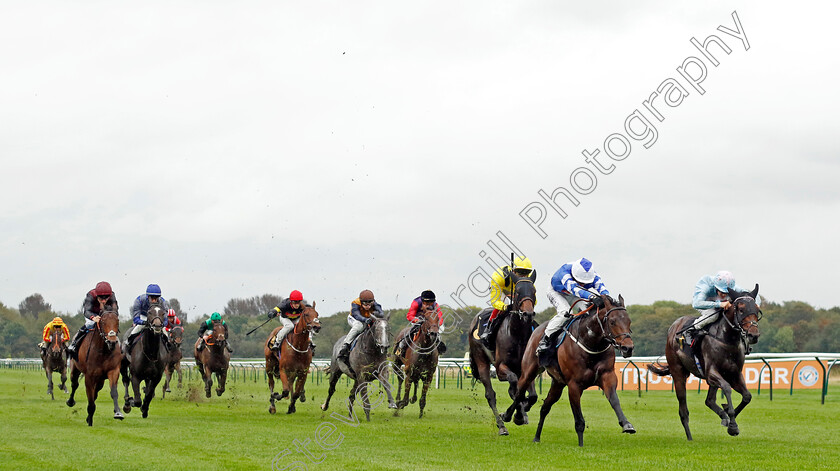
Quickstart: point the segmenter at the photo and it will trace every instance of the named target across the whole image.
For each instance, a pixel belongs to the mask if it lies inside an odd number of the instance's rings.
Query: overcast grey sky
[[[124,311],[149,282],[159,283],[165,296],[178,298],[191,317],[222,309],[230,298],[300,290],[326,314],[346,309],[361,289],[371,288],[385,308],[403,308],[423,289],[434,289],[445,303],[479,266],[489,269],[481,256],[499,229],[534,261],[543,293],[558,266],[582,256],[592,259],[609,289],[634,304],[664,299],[689,302],[697,278],[728,268],[743,287],[760,283],[763,297],[776,301],[799,299],[824,308],[840,304],[831,288],[836,283],[840,158],[836,5],[824,2],[629,2],[468,2],[146,2],[130,5],[107,2],[5,2],[0,24],[0,153],[0,209],[0,302],[13,307],[36,291],[58,310],[76,312],[86,292],[102,279],[111,282]],[[686,91],[678,105],[652,100],[662,122],[642,103],[670,78]],[[636,109],[656,130],[656,141],[631,138],[624,122]],[[707,69],[700,94],[676,69],[693,56]],[[632,147],[623,161],[605,156],[605,139],[618,132]],[[543,238],[519,215],[532,202],[544,207]],[[565,220],[537,195],[567,188],[580,205],[558,196]],[[716,34],[732,52],[709,45],[716,67],[689,40],[703,41]],[[582,150],[595,151],[608,174],[585,162]],[[734,10],[749,44],[717,28],[735,29]],[[463,300],[479,305],[485,300],[461,288]],[[689,63],[684,72],[700,76],[700,65]],[[618,137],[610,141],[615,155],[623,151]],[[539,207],[526,214],[538,221]],[[549,305],[541,294],[537,309]]]

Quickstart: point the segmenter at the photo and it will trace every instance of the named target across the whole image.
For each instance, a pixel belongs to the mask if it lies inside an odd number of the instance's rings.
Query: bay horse
[[[566,327],[561,335],[565,336],[548,366],[544,369],[552,379],[551,387],[540,410],[540,418],[533,442],[540,442],[544,421],[553,406],[561,396],[564,388],[568,387],[568,394],[578,438],[578,445],[582,447],[585,422],[580,405],[581,395],[587,388],[597,385],[604,393],[615,413],[623,432],[633,434],[636,430],[623,414],[616,390],[618,382],[615,370],[615,349],[619,350],[624,358],[631,356],[634,346],[631,336],[630,320],[621,294],[617,301],[605,295],[601,295],[604,306],[591,311],[595,304],[583,311]],[[519,382],[514,404],[524,397],[525,389],[542,370],[535,351],[549,322],[545,322],[537,328],[531,337],[522,363],[523,373]],[[514,408],[513,404],[505,413],[505,421],[509,421]]]
[[[66,403],[70,408],[75,405],[75,393],[78,387],[80,374],[84,374],[86,394],[88,399],[87,415],[86,422],[91,427],[93,423],[93,417],[96,407],[95,401],[107,378],[110,385],[110,392],[114,405],[114,419],[123,420],[123,416],[118,406],[118,383],[122,356],[118,334],[119,330],[119,317],[115,311],[106,311],[101,314],[92,331],[88,333],[77,347],[78,358],[71,361],[70,368],[71,389],[70,396]]]
[[[404,408],[409,402],[409,394],[413,383],[414,391],[410,401],[413,405],[417,400],[417,394],[418,384],[422,379],[423,387],[419,403],[420,411],[419,417],[422,418],[426,401],[426,395],[438,366],[439,325],[438,316],[434,313],[420,317],[422,321],[415,337],[410,339],[411,324],[404,328],[398,336],[397,344],[400,338],[405,337],[408,346],[404,351],[402,356],[396,357],[395,365],[404,367],[404,375],[398,375],[398,382],[396,404],[398,409]],[[404,398],[400,400],[403,379],[405,379],[405,391]]]
[[[61,380],[59,388],[68,394],[66,386],[67,348],[63,339],[62,326],[54,326],[50,333],[50,339],[45,352],[41,354],[42,362],[48,381],[47,392],[54,401],[52,372],[59,372]]]
[[[213,333],[206,343],[205,347],[199,353],[198,346],[202,339],[200,337],[196,343],[194,353],[197,366],[205,384],[205,393],[207,398],[211,397],[211,389],[213,384],[212,375],[215,372],[218,382],[218,386],[216,390],[217,396],[221,396],[225,390],[226,375],[229,367],[230,355],[226,348],[225,328],[220,322],[213,325]]]
[[[522,359],[534,328],[534,305],[536,301],[536,293],[533,277],[521,277],[511,272],[511,281],[514,285],[511,309],[499,325],[495,343],[495,351],[489,351],[478,337],[478,325],[482,317],[491,309],[488,308],[477,314],[470,324],[468,339],[471,370],[474,377],[482,383],[485,389],[485,397],[493,413],[500,435],[508,435],[508,431],[496,408],[496,397],[490,374],[490,364],[494,363],[498,380],[509,382],[508,395],[514,399],[521,371]],[[527,411],[538,399],[532,383],[528,389],[528,397],[516,405],[517,409],[514,422],[519,425],[528,423]]]
[[[128,346],[129,350],[123,356],[121,366],[122,381],[125,388],[125,403],[123,409],[124,413],[130,413],[132,406],[141,408],[142,418],[147,418],[150,404],[155,395],[156,388],[162,378],[168,353],[166,344],[167,340],[163,331],[165,311],[160,305],[153,304],[148,308],[146,326],[134,340],[133,345]],[[144,383],[144,395],[141,402],[140,382]],[[129,395],[129,381],[133,390],[134,396]]]
[[[699,348],[683,345],[681,332],[695,320],[695,316],[684,316],[676,320],[669,329],[666,344],[667,367],[658,363],[647,365],[650,371],[660,376],[672,375],[675,392],[679,403],[679,415],[688,440],[692,440],[689,424],[689,414],[686,402],[686,383],[689,373],[707,381],[708,389],[705,404],[721,418],[721,425],[727,427],[728,434],[735,437],[740,432],[735,419],[752,399],[742,372],[746,354],[750,351],[749,345],[757,343],[760,333],[757,325],[763,314],[755,302],[759,287],[757,283],[752,292],[729,293],[731,304],[708,329],[708,334],[701,338]],[[727,402],[722,408],[715,403],[718,389],[722,390]],[[741,402],[734,409],[731,394],[732,388],[742,395]]]
[[[165,394],[172,391],[169,386],[173,372],[177,372],[178,378],[178,387],[182,387],[182,374],[180,364],[183,355],[181,350],[184,330],[181,325],[175,325],[170,329],[169,336],[170,348],[166,359],[164,372],[165,376],[165,383],[162,398],[165,398]]]
[[[313,354],[310,345],[310,332],[319,332],[321,327],[314,301],[312,305],[306,305],[292,331],[287,334],[278,353],[270,349],[271,344],[279,331],[283,326],[276,327],[271,333],[264,344],[265,366],[270,392],[270,406],[269,411],[272,415],[276,412],[275,401],[289,397],[292,389],[289,407],[286,414],[294,413],[296,409],[295,404],[298,399],[302,402],[306,401],[304,386],[308,376]],[[280,380],[283,388],[282,395],[274,391],[275,376]]]
[[[327,371],[329,378],[329,388],[326,400],[321,407],[324,412],[328,409],[330,400],[335,391],[336,384],[343,373],[354,380],[350,393],[348,403],[350,417],[353,417],[353,407],[356,395],[360,394],[367,421],[370,421],[371,403],[368,390],[368,384],[377,379],[386,392],[390,408],[396,408],[388,380],[391,364],[387,359],[387,352],[390,346],[388,331],[390,312],[383,318],[372,317],[373,323],[367,326],[357,338],[349,356],[350,370],[344,362],[337,359],[346,335],[339,338],[333,348],[330,365]]]

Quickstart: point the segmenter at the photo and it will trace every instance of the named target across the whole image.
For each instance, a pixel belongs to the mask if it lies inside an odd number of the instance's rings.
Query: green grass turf
[[[46,381],[41,371],[0,370],[0,469],[177,469],[356,469],[379,470],[427,469],[465,470],[478,469],[688,469],[693,468],[746,470],[840,469],[840,392],[831,392],[821,406],[819,391],[775,391],[772,403],[764,390],[739,416],[741,436],[729,437],[716,415],[703,405],[705,393],[689,392],[693,442],[687,442],[678,418],[676,397],[668,392],[619,393],[624,412],[639,432],[634,435],[622,434],[609,404],[598,390],[587,390],[581,404],[587,425],[583,448],[578,448],[571,412],[565,394],[548,416],[540,444],[532,443],[543,396],[530,413],[530,425],[510,426],[510,436],[499,437],[481,387],[456,389],[451,381],[446,389],[430,389],[425,417],[418,419],[418,404],[411,404],[397,416],[383,405],[373,410],[369,424],[359,408],[359,424],[348,425],[330,414],[345,414],[349,388],[342,378],[328,412],[318,409],[326,394],[326,384],[308,384],[308,402],[298,404],[296,415],[285,415],[289,400],[280,401],[277,415],[269,415],[265,381],[229,382],[224,396],[205,399],[196,374],[190,382],[161,400],[159,391],[145,420],[136,408],[122,421],[114,420],[107,387],[100,393],[93,428],[85,425],[86,399],[82,383],[74,408],[65,405],[67,395],[57,390],[55,402],[46,395]],[[316,434],[335,429],[323,442],[336,444],[326,451],[313,442]],[[294,440],[306,442],[318,464],[297,451]],[[510,402],[501,383],[496,383],[500,405],[505,408]],[[290,455],[274,459],[288,447]]]

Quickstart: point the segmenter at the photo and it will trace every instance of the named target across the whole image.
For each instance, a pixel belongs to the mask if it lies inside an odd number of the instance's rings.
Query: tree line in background
[[[765,302],[761,307],[764,317],[760,323],[761,336],[753,352],[840,352],[840,307],[817,309],[804,302],[789,301],[782,303]],[[74,314],[54,312],[42,295],[36,293],[23,300],[16,310],[0,302],[0,358],[37,357],[43,327],[56,316],[62,317],[70,329],[72,335],[84,322],[81,308]],[[272,329],[280,324],[276,318],[248,337],[246,333],[267,320],[266,314],[283,299],[278,296],[266,294],[244,299],[230,299],[222,312],[230,332],[230,342],[235,351],[233,356],[241,358],[263,358],[263,345]],[[670,301],[657,301],[650,305],[629,305],[628,310],[632,323],[632,337],[635,343],[634,356],[663,355],[667,330],[676,319],[684,315],[696,315],[696,311],[689,305]],[[321,313],[322,330],[315,337],[315,358],[329,358],[334,343],[350,329],[346,319],[349,312],[345,311],[328,315]],[[473,307],[466,309],[456,309],[451,319],[462,319],[455,325],[447,325],[447,331],[443,338],[448,347],[446,357],[463,357],[468,348],[467,331],[472,318],[479,308]],[[187,359],[192,358],[192,342],[196,339],[199,325],[209,318],[209,313],[189,322],[184,322],[185,331],[184,354]],[[390,328],[393,336],[407,324],[406,315],[408,309],[392,309],[385,312],[390,315]],[[130,306],[122,305],[120,333],[125,333],[131,325]],[[536,321],[541,323],[554,316],[555,308],[550,308],[536,314]],[[181,319],[185,320],[178,300],[174,298],[168,300]]]

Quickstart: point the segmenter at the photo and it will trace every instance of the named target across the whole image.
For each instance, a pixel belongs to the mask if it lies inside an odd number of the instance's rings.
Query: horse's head
[[[387,351],[390,345],[388,333],[388,321],[390,316],[389,312],[384,318],[379,318],[374,316],[370,317],[375,320],[371,326],[371,330],[373,334],[375,343],[382,354]]]
[[[762,313],[755,300],[759,289],[758,283],[752,292],[735,292],[730,289],[729,296],[731,300],[731,305],[725,312],[727,319],[741,330],[750,344],[756,344],[760,335],[758,324],[762,317]]]
[[[170,340],[174,343],[177,348],[180,348],[183,340],[183,334],[184,330],[182,326],[178,325],[172,327],[170,331]]]
[[[426,345],[436,346],[440,332],[440,328],[437,315],[435,311],[417,315],[422,319],[420,326],[420,337],[418,337],[418,343]],[[417,349],[421,348],[420,345],[415,345],[414,348]],[[426,341],[422,341],[422,337],[425,337]]]
[[[119,341],[118,332],[119,334],[119,319],[118,314],[114,311],[104,311],[100,316],[97,326],[103,339],[106,343],[107,348],[110,350],[114,348]]]
[[[223,345],[226,340],[225,335],[225,330],[224,326],[221,321],[212,321],[212,334],[211,338],[214,345]]]
[[[48,353],[53,356],[60,356],[66,347],[62,340],[63,336],[62,330],[62,326],[58,325],[53,327],[50,333],[50,341]]]
[[[522,277],[514,273],[510,273],[511,281],[514,285],[512,290],[513,294],[512,299],[511,313],[517,314],[528,322],[533,319],[534,313],[534,307],[536,300],[536,290],[534,286],[534,280],[536,276],[536,272],[532,271],[531,275]]]
[[[626,358],[632,356],[634,345],[633,341],[631,337],[630,318],[625,306],[623,296],[619,295],[618,301],[608,296],[600,295],[605,305],[596,313],[604,331],[605,338],[613,345],[620,350],[622,356]]]
[[[306,305],[301,315],[301,321],[299,321],[299,325],[302,323],[306,331],[311,331],[317,333],[321,330],[321,325],[318,312],[315,309],[315,302],[311,305]]]
[[[163,331],[165,313],[163,308],[158,304],[151,304],[151,305],[147,312],[147,325],[152,329],[155,334],[159,334]]]

